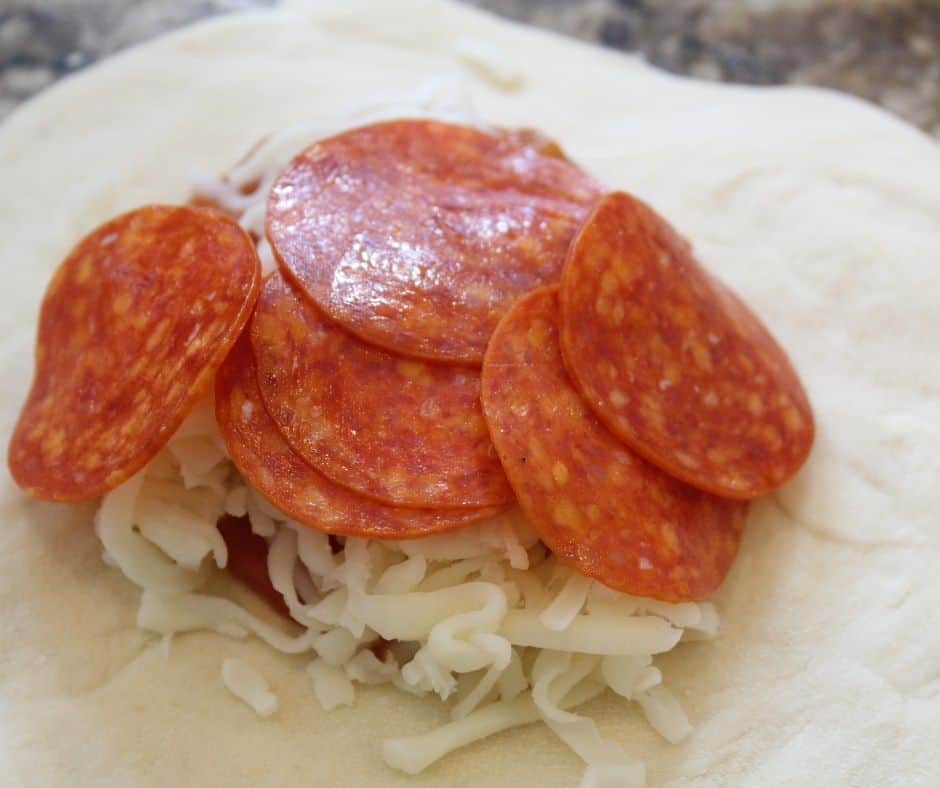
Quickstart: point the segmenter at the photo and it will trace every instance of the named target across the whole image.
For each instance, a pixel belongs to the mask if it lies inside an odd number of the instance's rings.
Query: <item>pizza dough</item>
[[[433,76],[466,91],[486,122],[538,127],[606,185],[635,192],[691,237],[701,261],[744,297],[789,352],[814,404],[818,440],[806,468],[783,490],[755,506],[737,562],[716,597],[724,632],[716,642],[687,644],[658,661],[670,686],[678,690],[696,729],[684,744],[668,745],[614,699],[600,698],[585,709],[625,750],[646,759],[651,785],[940,784],[935,735],[940,726],[940,634],[931,626],[940,594],[940,459],[939,268],[935,261],[940,238],[940,151],[927,137],[860,101],[808,89],[747,89],[700,84],[662,75],[638,62],[434,0],[291,4],[282,11],[224,18],[128,52],[57,86],[13,115],[0,129],[4,304],[0,317],[0,426],[9,435],[30,378],[38,305],[52,269],[81,235],[109,216],[144,203],[185,200],[192,167],[223,173],[255,138],[326,111],[337,114],[382,95],[408,93]],[[456,753],[415,779],[400,775],[381,763],[380,738],[422,732],[444,718],[439,706],[387,689],[361,692],[355,707],[322,713],[312,695],[303,660],[276,655],[258,643],[199,633],[175,639],[167,659],[158,640],[134,627],[137,591],[103,562],[90,522],[92,508],[37,504],[15,489],[4,467],[0,488],[3,549],[0,564],[0,783],[10,786],[115,786],[305,784],[341,786],[576,785],[583,765],[541,725],[514,730]],[[262,721],[224,689],[219,669],[226,658],[240,658],[260,671],[282,702],[275,715]],[[453,52],[496,52],[495,66]]]

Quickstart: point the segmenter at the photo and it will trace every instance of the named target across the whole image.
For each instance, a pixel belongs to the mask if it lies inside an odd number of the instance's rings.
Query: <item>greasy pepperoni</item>
[[[258,386],[256,363],[246,334],[238,341],[216,376],[216,416],[222,434],[236,467],[249,483],[281,511],[297,521],[324,532],[365,538],[406,539],[451,530],[496,515],[500,508],[435,510],[391,507],[363,497],[332,482],[307,463],[288,446],[265,409]]]
[[[278,273],[264,283],[251,326],[251,339],[258,366],[260,387],[267,409],[293,449],[329,478],[368,497],[390,504],[428,508],[475,507],[507,504],[513,496],[489,438],[479,402],[480,378],[477,370],[432,364],[398,357],[368,345],[327,320]]]
[[[293,160],[277,180],[269,196],[266,232],[283,269],[329,317],[366,341],[401,354],[438,361],[479,364],[492,329],[514,300],[534,287],[558,280],[568,245],[589,210],[603,192],[591,178],[552,151],[548,156],[532,144],[533,137],[491,134],[476,129],[424,120],[386,122],[354,130],[312,145]]]
[[[94,498],[121,483],[151,459],[173,434],[247,322],[260,285],[260,268],[253,243],[237,224],[215,212],[191,207],[148,206],[112,219],[81,240],[58,269],[45,294],[40,314],[34,381],[11,441],[8,459],[14,480],[34,497],[57,501],[76,501]]]
[[[218,520],[217,527],[226,544],[228,555],[226,570],[239,581],[267,602],[272,609],[289,619],[290,615],[282,594],[275,589],[271,581],[267,565],[268,545],[264,538],[251,532],[250,520],[246,517],[237,518],[227,515]]]
[[[811,406],[790,361],[761,322],[729,290],[700,267],[689,246],[663,219],[639,200],[618,192],[603,199],[571,247],[561,286],[561,341],[566,365],[583,395],[603,422],[638,453],[676,477],[715,494],[744,499],[755,498],[782,485],[801,467],[813,443],[814,429]]]
[[[715,497],[671,478],[630,451],[591,414],[565,373],[558,342],[556,286],[537,290],[518,302],[499,325],[488,348],[483,367],[483,404],[491,434],[521,507],[546,545],[574,569],[618,591],[670,601],[699,600],[708,597],[720,584],[736,555],[749,504]]]

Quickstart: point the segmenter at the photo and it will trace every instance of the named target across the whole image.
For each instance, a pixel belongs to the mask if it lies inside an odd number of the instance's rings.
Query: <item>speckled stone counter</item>
[[[871,99],[940,138],[940,0],[872,0],[863,3],[844,0],[464,0],[505,16],[640,55],[661,68],[703,79],[756,84],[810,84],[828,86]],[[274,5],[278,0],[31,0],[0,0],[0,118],[56,79],[124,47],[213,14]]]

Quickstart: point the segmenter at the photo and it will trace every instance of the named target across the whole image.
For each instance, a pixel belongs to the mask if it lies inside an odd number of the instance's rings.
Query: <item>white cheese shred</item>
[[[676,698],[666,687],[656,686],[637,694],[636,698],[643,709],[649,722],[661,736],[674,744],[679,743],[691,733],[692,727],[684,711]]]
[[[277,697],[271,692],[268,684],[258,671],[243,661],[229,657],[223,662],[221,671],[224,684],[230,692],[249,706],[262,718],[266,718],[274,714],[278,707]]]
[[[561,590],[549,606],[545,608],[539,616],[539,620],[549,629],[559,631],[567,629],[585,605],[592,581],[588,578],[575,573],[571,573]]]
[[[353,706],[355,699],[355,689],[352,682],[341,668],[329,663],[322,659],[317,659],[308,666],[307,671],[311,678],[315,696],[323,709],[329,711],[340,706]]]

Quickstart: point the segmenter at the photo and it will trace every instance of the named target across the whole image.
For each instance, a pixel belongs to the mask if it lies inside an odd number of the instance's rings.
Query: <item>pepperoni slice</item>
[[[94,498],[124,481],[149,461],[176,430],[245,325],[260,287],[260,267],[253,243],[237,224],[218,213],[193,207],[147,206],[112,219],[81,240],[58,269],[45,294],[40,315],[36,354],[36,375],[9,447],[8,463],[15,481],[34,497],[54,501],[78,501]]]
[[[480,375],[474,370],[404,359],[367,345],[326,319],[278,273],[265,281],[251,325],[251,339],[258,365],[260,387],[267,409],[293,449],[329,478],[368,497],[390,504],[428,508],[475,507],[509,504],[514,499],[489,437],[479,401]]]
[[[266,232],[283,269],[327,315],[363,340],[398,353],[424,359],[479,365],[492,329],[514,300],[534,287],[558,280],[569,243],[602,191],[588,175],[555,154],[543,155],[544,140],[534,144],[532,135],[491,134],[472,128],[425,120],[404,120],[363,127],[314,144],[294,159],[276,181],[269,196]]]
[[[332,482],[307,463],[289,447],[265,409],[258,386],[256,364],[247,335],[238,341],[216,376],[216,417],[233,461],[243,476],[278,509],[299,522],[325,532],[366,538],[397,539],[413,538],[455,529],[497,515],[501,508],[435,510],[392,507],[370,500]]]
[[[734,294],[700,267],[687,244],[668,223],[642,202],[620,192],[602,200],[572,245],[561,284],[561,342],[567,368],[587,401],[605,424],[636,451],[671,474],[702,489],[727,497],[751,499],[772,491],[793,476],[807,458],[815,435],[811,406],[790,361],[761,322]]]
[[[565,373],[558,341],[556,286],[537,290],[517,303],[499,325],[488,348],[483,367],[483,404],[491,434],[521,507],[547,546],[576,570],[618,591],[670,601],[700,600],[708,597],[720,584],[736,556],[749,504],[715,497],[671,478],[633,453],[612,435],[588,409]]]

